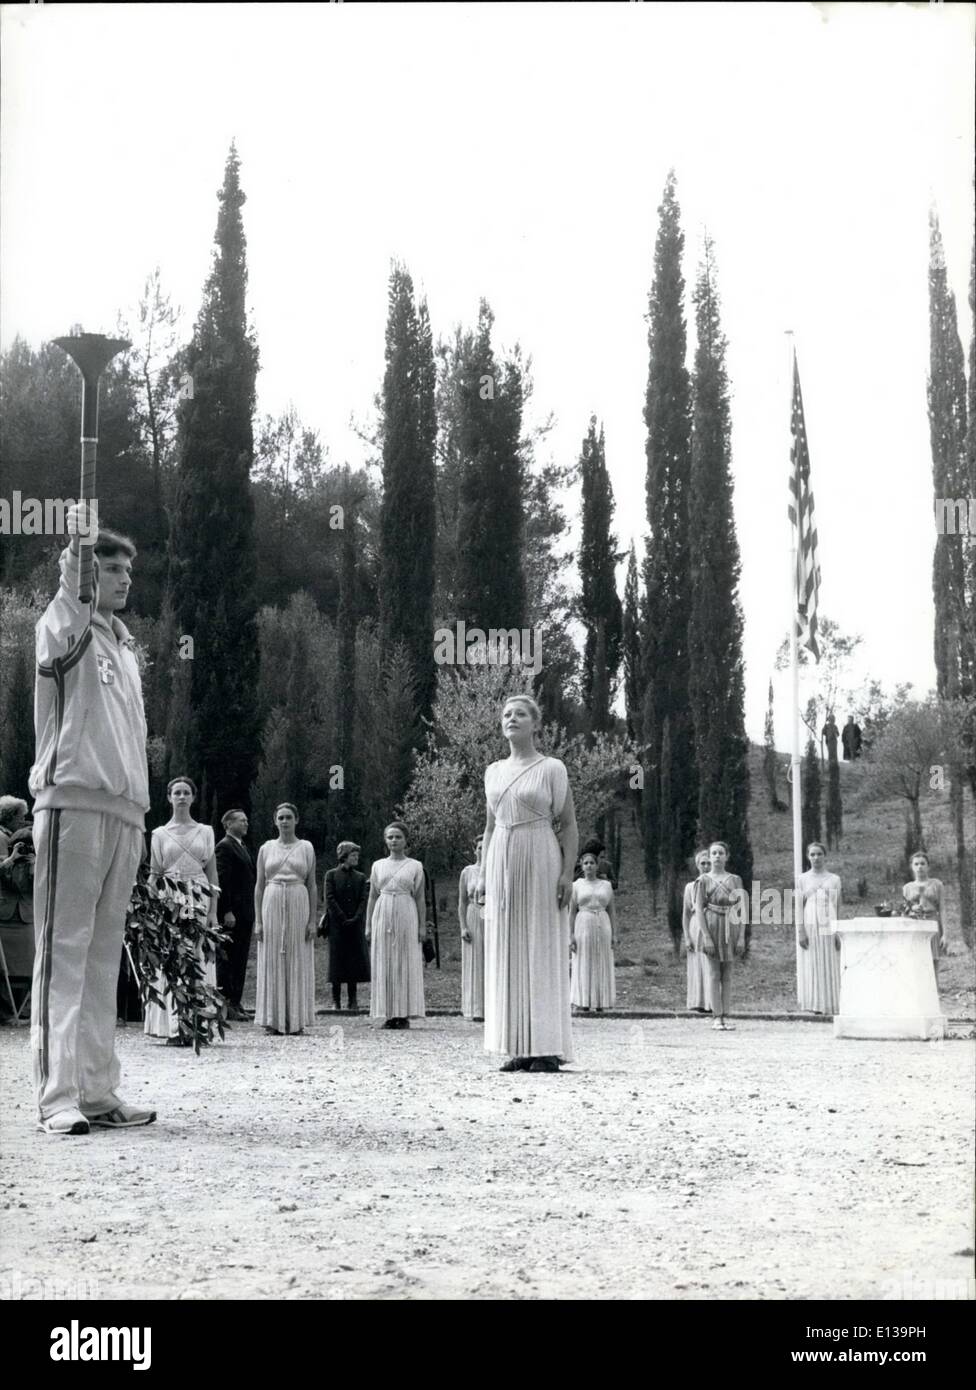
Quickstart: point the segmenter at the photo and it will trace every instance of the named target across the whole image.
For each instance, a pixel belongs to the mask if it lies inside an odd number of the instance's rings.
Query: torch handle
[[[98,430],[98,378],[85,370],[83,377],[80,492],[79,501],[90,503],[95,499],[97,438]],[[78,588],[78,601],[83,604],[91,603],[94,596],[94,545],[85,545],[80,548]]]

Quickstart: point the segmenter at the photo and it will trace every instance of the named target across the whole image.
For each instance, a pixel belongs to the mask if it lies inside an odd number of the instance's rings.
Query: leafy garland
[[[206,982],[203,965],[216,959],[217,948],[229,940],[228,933],[207,923],[207,901],[211,895],[209,888],[199,883],[151,873],[148,863],[141,863],[126,914],[125,942],[137,971],[143,1004],[165,1007],[165,1001],[156,986],[160,973],[175,1004],[181,1041],[199,1053],[201,1047],[223,1038],[227,1003],[221,992]]]

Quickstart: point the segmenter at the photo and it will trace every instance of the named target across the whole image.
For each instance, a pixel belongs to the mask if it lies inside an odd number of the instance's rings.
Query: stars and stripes
[[[817,614],[820,580],[814,498],[810,483],[810,463],[797,361],[795,351],[793,357],[793,383],[791,425],[791,460],[789,517],[795,533],[796,551],[796,571],[794,580],[797,642],[811,651],[819,662],[819,649],[817,641]]]

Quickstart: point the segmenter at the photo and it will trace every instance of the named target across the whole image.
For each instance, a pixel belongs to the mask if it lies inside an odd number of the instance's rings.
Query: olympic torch
[[[96,457],[98,430],[99,378],[110,360],[119,352],[131,346],[128,341],[110,338],[102,334],[78,333],[53,340],[75,361],[82,374],[81,475],[79,501],[90,503],[95,499],[96,469]],[[90,603],[94,595],[93,568],[94,546],[82,546],[80,553],[78,598],[81,603]]]

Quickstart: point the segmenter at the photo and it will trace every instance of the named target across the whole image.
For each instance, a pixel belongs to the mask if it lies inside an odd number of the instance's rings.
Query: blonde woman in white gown
[[[823,845],[812,841],[806,851],[811,868],[801,875],[799,884],[802,901],[802,919],[797,926],[797,983],[799,1008],[831,1017],[838,1012],[840,991],[840,938],[831,928],[837,920],[842,893],[841,878],[825,868],[826,857]]]
[[[458,912],[461,930],[462,986],[462,1016],[467,1020],[484,1022],[484,902],[478,896],[478,881],[481,873],[483,840],[480,836],[475,843],[475,863],[465,866],[460,875],[458,893]]]
[[[167,798],[173,813],[167,824],[152,831],[150,869],[157,888],[163,876],[210,889],[210,896],[202,892],[194,910],[216,929],[218,921],[218,879],[215,858],[215,839],[213,829],[192,819],[191,808],[197,793],[195,783],[189,777],[181,776],[171,780],[167,787]],[[160,971],[155,984],[164,1001],[162,1006],[148,1002],[144,1016],[144,1032],[149,1036],[166,1039],[173,1046],[190,1045],[190,1040],[181,1038],[178,1012],[172,995],[166,987],[166,981]],[[216,960],[203,961],[201,957],[205,982],[213,988],[217,986]]]
[[[297,837],[298,811],[292,803],[281,803],[274,814],[279,838],[265,842],[259,850],[256,868],[254,933],[257,940],[257,993],[255,1023],[263,1026],[268,1034],[300,1034],[314,1023],[315,958],[314,954],[317,908],[316,864],[313,844]]]
[[[383,1028],[395,1030],[410,1028],[410,1018],[425,1018],[422,942],[426,939],[426,905],[423,867],[418,860],[407,856],[407,831],[403,822],[395,821],[386,826],[383,836],[389,855],[372,865],[366,915],[366,938],[371,946],[371,1018],[384,1019]]]
[[[478,886],[485,896],[485,1051],[509,1055],[502,1071],[554,1072],[573,1057],[568,959],[570,942],[568,914],[579,837],[565,764],[538,751],[535,741],[542,715],[533,698],[522,695],[506,700],[502,713],[502,731],[511,747],[509,757],[489,765],[485,774],[487,813],[484,840],[484,868]],[[552,822],[559,821],[558,839]]]
[[[582,879],[574,880],[570,910],[570,924],[572,957],[571,1004],[585,1011],[611,1009],[616,1001],[613,950],[615,944],[616,928],[613,887],[609,882],[597,877],[598,862],[595,854],[587,852],[581,858]]]

